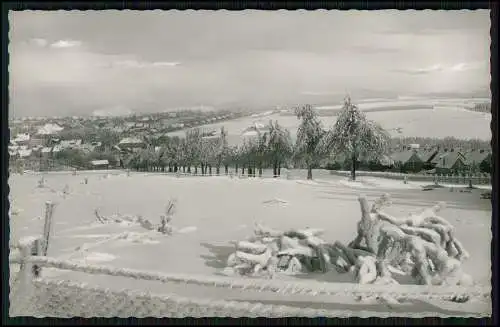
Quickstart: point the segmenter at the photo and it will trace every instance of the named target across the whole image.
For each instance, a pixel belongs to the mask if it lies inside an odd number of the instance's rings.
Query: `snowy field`
[[[368,119],[378,122],[394,137],[404,136],[411,137],[430,137],[443,138],[449,136],[460,138],[477,138],[485,140],[491,139],[491,131],[490,126],[491,114],[471,111],[464,108],[469,105],[467,101],[450,99],[437,101],[433,100],[384,101],[376,102],[360,103],[359,108],[365,111]],[[223,126],[227,129],[229,142],[235,145],[240,143],[242,139],[241,133],[255,122],[266,124],[271,120],[276,120],[290,131],[294,140],[300,122],[295,116],[287,115],[274,114],[263,117],[247,117],[215,124],[205,125],[201,128],[218,129]],[[336,116],[320,117],[325,127],[331,127],[336,121]],[[396,107],[408,106],[409,109],[390,110],[390,107]],[[171,132],[170,135],[184,135],[184,131]],[[386,107],[388,111],[377,111]],[[328,109],[337,108],[335,105]],[[421,108],[417,107],[421,103]]]
[[[43,229],[44,202],[50,200],[56,202],[48,256],[82,263],[104,265],[158,272],[215,276],[225,265],[227,257],[234,249],[231,241],[244,239],[253,234],[253,224],[257,221],[281,230],[309,227],[325,229],[324,240],[348,242],[354,238],[360,213],[357,195],[363,193],[371,200],[386,192],[390,193],[394,201],[388,212],[399,215],[434,204],[438,201],[446,201],[448,205],[441,215],[456,227],[456,237],[461,240],[471,256],[463,265],[464,271],[471,275],[477,284],[490,286],[491,205],[488,200],[480,199],[480,189],[470,193],[449,192],[448,188],[422,192],[418,183],[404,184],[400,181],[361,177],[357,183],[349,182],[343,178],[315,172],[316,181],[273,179],[214,177],[178,177],[156,174],[133,173],[128,177],[124,172],[102,173],[80,172],[75,177],[70,173],[45,174],[45,188],[37,188],[38,174],[11,175],[9,179],[11,211],[10,227],[11,243],[23,236],[40,235]],[[188,285],[164,285],[159,283],[49,269],[44,269],[44,277],[58,279],[63,278],[116,289],[127,288],[169,293],[195,297],[287,303],[293,306],[316,306],[338,310],[364,310],[364,306],[349,298],[302,295],[290,300],[290,296]],[[178,199],[178,207],[172,222],[177,231],[171,236],[148,232],[136,225],[122,223],[102,224],[97,221],[93,211],[98,208],[102,215],[141,215],[156,224],[171,197]],[[370,310],[385,312],[433,312],[440,315],[491,314],[491,303],[470,301],[464,304],[432,301],[427,303],[419,302],[403,308],[389,308],[379,305],[371,305]],[[349,274],[330,273],[323,275],[314,275],[309,278],[334,282],[353,282]],[[69,194],[64,197],[62,191],[68,184]],[[82,182],[88,176],[88,185]]]

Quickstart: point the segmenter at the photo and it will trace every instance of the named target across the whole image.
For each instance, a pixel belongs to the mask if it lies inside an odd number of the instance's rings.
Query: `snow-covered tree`
[[[240,160],[242,167],[242,174],[246,173],[245,172],[245,167],[247,167],[248,173],[248,177],[253,175],[252,169],[255,165],[258,155],[258,143],[256,138],[245,138],[240,148]]]
[[[219,175],[220,173],[220,169],[221,165],[225,164],[225,172],[227,175],[227,166],[225,163],[227,162],[227,158],[229,155],[229,148],[227,138],[227,131],[223,128],[225,127],[221,127],[220,134],[216,142],[215,151],[214,155],[215,155],[216,170],[216,174]]]
[[[241,144],[239,145],[238,145],[231,147],[231,161],[234,165],[235,169],[235,173],[238,174],[239,168],[242,166],[243,162],[243,145]]]
[[[185,166],[188,160],[188,154],[187,150],[188,148],[186,139],[180,139],[176,147],[175,157],[174,162],[174,172],[179,172],[179,168],[180,169],[184,168],[183,172],[185,172]]]
[[[138,168],[143,170],[148,171],[154,166],[156,158],[156,156],[153,148],[149,147],[144,149],[139,150],[136,154],[137,158],[137,162]]]
[[[287,129],[282,126],[276,120],[274,123],[270,121],[268,126],[269,126],[268,138],[267,143],[267,156],[271,162],[273,166],[273,175],[276,176],[280,175],[281,166],[290,158],[293,152],[293,145],[290,133]]]
[[[118,143],[120,139],[120,137],[119,133],[113,131],[108,129],[102,129],[104,130],[100,130],[98,135],[97,138],[102,144],[102,148],[106,151],[110,151],[110,149]]]
[[[211,176],[212,172],[212,167],[215,163],[215,153],[217,146],[218,140],[213,138],[201,138],[200,159],[202,171],[202,174],[207,174],[207,171]]]
[[[297,117],[301,122],[298,128],[295,146],[295,154],[296,158],[304,161],[307,167],[307,179],[312,179],[312,167],[317,164],[324,154],[318,146],[325,133],[323,129],[322,124],[317,114],[310,104],[302,107],[297,108],[295,112]]]
[[[167,166],[168,167],[168,171],[172,173],[172,169],[176,156],[178,144],[181,140],[177,137],[165,137],[162,142],[161,148],[159,152],[159,165],[162,169],[163,172]]]
[[[351,161],[351,176],[354,181],[356,177],[356,164],[360,158],[366,159],[377,160],[389,151],[390,138],[389,134],[378,124],[373,121],[367,119],[365,114],[359,110],[357,106],[351,103],[350,97],[345,98],[344,105],[339,114],[336,122],[333,126],[325,135],[322,139],[319,146],[322,152],[328,152],[336,154],[345,154]]]
[[[258,131],[257,138],[255,141],[255,154],[257,165],[259,172],[259,177],[262,177],[262,170],[264,165],[267,165],[270,159],[269,136],[268,132],[262,133]]]
[[[202,138],[201,131],[198,129],[194,129],[186,131],[186,149],[185,149],[189,164],[188,171],[189,173],[191,165],[194,165],[196,175],[198,172],[198,166],[201,161],[200,154],[201,156],[202,144],[201,145]]]

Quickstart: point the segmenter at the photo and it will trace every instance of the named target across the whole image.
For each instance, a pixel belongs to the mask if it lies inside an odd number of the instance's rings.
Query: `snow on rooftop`
[[[21,158],[24,157],[28,157],[32,154],[32,150],[30,149],[21,149],[19,150],[18,151],[19,155]]]
[[[20,133],[22,134],[17,134],[16,138],[13,140],[11,141],[16,142],[25,142],[30,140],[30,136],[29,133]]]
[[[241,135],[245,136],[249,136],[251,137],[253,136],[257,136],[258,134],[258,132],[254,130],[250,130],[245,132]]]
[[[124,138],[118,143],[121,144],[136,144],[143,143],[140,139],[131,137],[126,137],[128,138]]]
[[[51,124],[49,123],[39,128],[37,133],[41,135],[50,135],[55,134],[60,131],[64,129],[64,128],[56,124]]]
[[[91,163],[93,166],[105,165],[108,165],[109,163],[109,161],[107,160],[95,160],[91,161]]]
[[[80,139],[77,139],[73,140],[65,140],[61,141],[60,145],[64,147],[77,146],[78,146],[82,144],[82,140]]]

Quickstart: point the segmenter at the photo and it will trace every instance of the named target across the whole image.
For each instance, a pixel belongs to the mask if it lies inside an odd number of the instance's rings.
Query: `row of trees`
[[[230,165],[234,166],[237,174],[240,167],[242,174],[247,168],[249,176],[262,175],[262,169],[273,167],[273,176],[280,176],[282,166],[307,167],[307,179],[312,179],[312,169],[318,166],[323,160],[333,159],[340,155],[350,159],[352,180],[356,179],[356,165],[359,160],[377,160],[388,151],[390,143],[389,134],[373,121],[367,120],[365,115],[347,97],[336,122],[330,129],[325,130],[317,114],[310,105],[297,108],[295,113],[300,122],[295,143],[294,144],[289,131],[277,122],[270,121],[266,132],[258,132],[255,137],[245,139],[241,146],[228,146],[227,133],[222,127],[219,137],[203,137],[199,129],[187,130],[185,138],[171,137],[164,137],[154,142],[160,149],[155,151],[153,146],[136,152],[127,158],[126,165],[132,169],[141,170],[181,171],[197,174],[200,167],[202,174],[211,174],[214,166],[218,175],[223,166],[226,174]]]

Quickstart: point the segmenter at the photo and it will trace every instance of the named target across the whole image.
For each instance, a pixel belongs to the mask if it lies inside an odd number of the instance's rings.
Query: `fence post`
[[[52,222],[53,212],[55,204],[48,200],[45,204],[45,217],[43,235],[43,240],[42,244],[41,255],[46,256],[47,254],[49,242],[51,228]]]
[[[41,267],[34,265],[26,260],[31,256],[39,256],[41,249],[41,241],[40,237],[25,237],[20,239],[18,243],[21,255],[21,261],[19,275],[19,285],[21,292],[19,296],[28,300],[33,293],[33,279],[40,276],[41,272]]]

